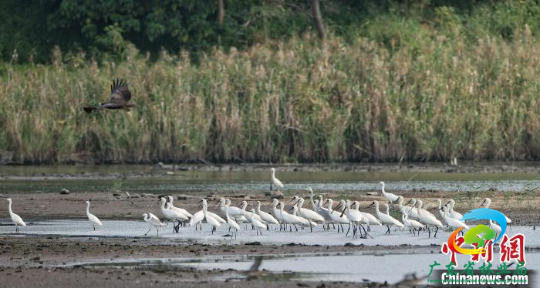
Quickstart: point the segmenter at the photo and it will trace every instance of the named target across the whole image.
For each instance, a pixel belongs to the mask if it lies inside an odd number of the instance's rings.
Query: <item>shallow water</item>
[[[160,229],[159,237],[173,241],[186,241],[204,244],[236,244],[256,241],[265,244],[284,244],[293,243],[311,245],[343,245],[349,242],[356,245],[362,244],[367,246],[384,245],[388,246],[411,245],[420,245],[424,246],[439,245],[449,237],[450,232],[439,230],[436,238],[428,237],[428,233],[422,232],[419,237],[411,235],[408,230],[397,230],[393,229],[390,235],[385,234],[387,227],[373,226],[370,235],[375,239],[353,239],[350,234],[347,238],[343,233],[337,233],[337,230],[323,231],[321,224],[310,233],[309,229],[290,232],[281,232],[275,227],[269,231],[263,231],[263,236],[257,236],[255,231],[243,224],[235,239],[223,236],[228,234],[228,225],[221,225],[215,234],[210,234],[210,226],[203,224],[203,230],[196,231],[191,227],[181,227],[178,234],[172,232],[172,225]],[[53,235],[71,237],[144,237],[150,226],[142,221],[103,221],[104,225],[94,231],[90,222],[86,220],[54,220],[29,222],[27,227],[22,227],[19,236],[27,234],[36,235]],[[540,247],[540,229],[536,230],[528,226],[510,226],[507,233],[511,235],[522,232],[527,238],[527,247]],[[0,235],[8,235],[14,233],[14,227],[8,219],[1,219],[0,226]],[[156,229],[152,229],[147,237],[156,237]]]
[[[449,263],[450,259],[447,255],[436,253],[431,253],[419,248],[402,250],[401,253],[380,251],[376,253],[340,253],[283,255],[265,256],[259,269],[269,272],[267,280],[286,278],[290,280],[309,281],[332,281],[365,282],[369,281],[395,283],[403,279],[405,275],[415,273],[417,277],[427,276],[434,261],[441,264],[437,269]],[[79,265],[90,268],[104,266],[130,268],[143,267],[150,268],[158,266],[185,266],[205,270],[220,269],[224,270],[231,269],[238,271],[248,271],[253,263],[255,257],[245,256],[208,256],[203,258],[169,258],[121,259],[110,260],[106,259],[83,263],[71,263],[67,265]],[[531,268],[540,266],[540,253],[527,253],[527,267]],[[214,280],[242,279],[247,276],[243,273],[238,273],[232,276],[222,276]],[[459,254],[457,258],[458,265],[466,263],[470,258],[466,255]],[[499,264],[498,253],[495,253],[492,265],[496,268]],[[427,281],[422,281],[424,285]]]
[[[89,166],[0,166],[0,176],[11,176],[6,178],[0,177],[0,193],[19,192],[59,192],[63,187],[73,192],[106,191],[116,187],[128,192],[151,193],[194,193],[244,191],[268,191],[270,187],[269,172],[254,171],[244,172],[235,172],[175,171],[173,176],[165,176],[165,171],[157,171],[157,176],[135,177],[131,173],[156,173],[151,166],[138,165],[100,166],[87,165]],[[427,190],[446,191],[485,191],[491,189],[502,191],[528,191],[540,188],[540,177],[534,173],[438,173],[424,172],[414,173],[410,172],[388,173],[354,172],[290,172],[282,173],[278,171],[277,175],[286,185],[286,191],[296,191],[311,187],[317,191],[380,191],[379,181],[386,181],[386,191],[423,191]]]
[[[399,249],[345,253],[282,255],[277,255],[265,258],[260,269],[268,270],[270,274],[262,278],[268,280],[283,279],[307,281],[338,281],[361,282],[370,281],[395,283],[403,279],[406,274],[414,273],[418,276],[426,276],[429,272],[429,266],[436,261],[445,265],[449,262],[449,256],[439,253],[441,244],[448,239],[450,232],[440,230],[436,238],[429,238],[426,232],[414,237],[406,230],[392,230],[392,235],[385,235],[385,227],[372,227],[370,234],[374,239],[353,239],[335,231],[323,231],[320,226],[312,232],[301,230],[297,232],[281,232],[276,230],[264,231],[262,236],[257,236],[256,231],[246,228],[244,224],[236,239],[223,236],[229,234],[224,224],[215,234],[210,234],[210,227],[204,224],[203,231],[196,231],[190,227],[183,227],[178,234],[172,232],[172,226],[161,228],[159,238],[175,244],[183,242],[187,244],[194,243],[215,245],[219,244],[232,245],[257,241],[264,245],[279,245],[293,243],[311,245],[344,245],[348,243],[369,246],[400,246]],[[120,237],[130,239],[145,237],[151,239],[158,239],[155,230],[150,231],[149,236],[144,236],[150,226],[142,221],[103,221],[104,225],[95,231],[87,220],[62,220],[29,222],[27,227],[21,227],[22,233],[14,234],[14,228],[7,219],[0,219],[0,235],[13,235],[13,237],[23,237],[27,235],[41,235],[45,236],[91,238],[110,237]],[[231,256],[210,256],[202,258],[141,258],[99,259],[81,263],[67,263],[66,266],[81,265],[86,267],[107,266],[130,268],[153,266],[189,266],[198,269],[232,269],[245,272],[253,264],[253,258],[246,255],[233,255]],[[540,232],[531,227],[513,226],[508,230],[509,235],[522,233],[526,236],[527,248],[540,248]],[[540,254],[536,251],[527,251],[527,267],[533,269],[540,266]],[[231,280],[246,278],[246,273],[234,272],[213,280]],[[458,255],[458,264],[463,265],[469,259],[467,255]],[[494,259],[498,259],[500,252],[494,252]],[[494,260],[493,266],[498,265],[498,260]]]

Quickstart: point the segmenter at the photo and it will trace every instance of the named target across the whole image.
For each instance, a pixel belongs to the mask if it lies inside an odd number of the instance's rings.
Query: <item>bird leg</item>
[[[156,228],[156,235],[159,236],[159,231],[157,227]]]
[[[93,230],[95,231],[96,230],[95,225],[94,223],[93,225]]]
[[[388,224],[387,227],[388,228],[386,233],[384,234],[390,234],[390,227]]]
[[[151,230],[152,226],[150,226],[150,229],[143,235],[146,236],[147,236],[147,235]]]
[[[435,239],[438,231],[438,227],[436,227],[436,231],[435,232],[434,237]]]

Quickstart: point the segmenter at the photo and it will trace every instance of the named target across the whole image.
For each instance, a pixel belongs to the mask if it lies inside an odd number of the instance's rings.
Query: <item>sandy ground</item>
[[[228,255],[233,254],[266,255],[274,252],[285,253],[343,252],[364,251],[371,249],[399,249],[399,247],[301,246],[262,246],[226,245],[210,246],[190,244],[180,244],[170,240],[109,238],[68,238],[28,236],[29,237],[6,236],[0,238],[0,286],[9,287],[148,287],[152,286],[167,287],[348,287],[357,287],[368,284],[305,282],[278,280],[269,282],[256,278],[246,281],[213,282],[214,276],[224,276],[238,272],[217,270],[205,271],[196,271],[191,268],[171,267],[136,269],[120,269],[104,267],[88,268],[70,265],[69,263],[90,261],[94,259],[111,259],[131,257],[167,257],[173,249],[176,257],[202,257],[206,255]],[[2,195],[13,199],[13,209],[28,222],[47,219],[86,219],[85,208],[85,200],[92,200],[92,212],[102,219],[125,219],[142,220],[142,213],[151,212],[161,217],[157,195],[135,194],[128,195],[121,191],[97,193],[93,192],[62,195],[58,193],[11,193]],[[422,198],[433,213],[437,198],[442,198],[444,202],[452,197],[457,199],[456,210],[462,212],[479,207],[485,197],[490,197],[493,201],[490,208],[498,209],[514,220],[512,225],[537,225],[540,221],[540,196],[536,193],[525,193],[490,191],[486,192],[450,192],[422,191],[412,192],[388,191],[403,195],[407,201],[411,198]],[[248,209],[257,201],[263,202],[263,210],[269,211],[269,198],[262,192],[247,193],[243,191],[226,195],[209,194],[206,198],[212,206],[221,197],[230,197],[235,205],[244,200],[249,201]],[[384,201],[381,196],[359,191],[355,192],[324,194],[335,199],[346,198],[361,201],[361,210],[373,213],[375,208],[368,206],[375,200]],[[192,212],[200,210],[200,196],[174,194],[175,204]],[[0,218],[8,218],[7,202],[0,198]],[[293,195],[286,195],[284,202],[289,202]],[[217,212],[217,207],[211,206],[211,210]]]

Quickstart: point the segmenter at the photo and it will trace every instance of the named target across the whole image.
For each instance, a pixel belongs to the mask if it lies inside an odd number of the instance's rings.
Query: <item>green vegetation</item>
[[[158,161],[273,162],[379,161],[471,159],[506,159],[523,160],[540,158],[540,114],[536,106],[539,98],[540,46],[538,39],[540,24],[540,5],[532,1],[498,1],[484,2],[444,1],[345,1],[321,2],[322,13],[329,32],[325,46],[312,34],[308,1],[254,1],[242,6],[240,1],[226,1],[225,20],[221,25],[215,24],[215,9],[199,8],[199,1],[187,1],[175,10],[168,9],[176,1],[147,1],[132,14],[112,13],[121,6],[99,6],[113,1],[97,1],[93,4],[74,6],[69,4],[88,1],[52,1],[41,1],[26,10],[12,1],[1,2],[3,17],[15,9],[42,16],[28,17],[28,23],[17,13],[9,17],[8,25],[0,27],[0,38],[15,41],[1,41],[0,54],[6,61],[0,65],[0,160],[29,163],[89,162],[106,163],[146,163]],[[109,83],[116,77],[128,79],[137,108],[130,112],[108,111],[87,115],[82,110],[83,106],[106,100]],[[35,33],[64,33],[46,39],[59,47],[48,52],[40,38],[28,38]],[[170,24],[185,20],[176,32]],[[159,3],[163,3],[163,15],[155,11]],[[163,16],[144,22],[148,15]],[[43,20],[52,25],[35,25]],[[36,26],[35,31],[28,28],[29,22]],[[123,1],[129,6],[138,1]],[[18,56],[12,53],[16,43]],[[188,17],[179,21],[178,15]]]

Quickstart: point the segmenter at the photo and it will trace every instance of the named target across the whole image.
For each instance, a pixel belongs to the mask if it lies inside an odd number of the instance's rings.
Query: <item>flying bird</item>
[[[118,80],[113,80],[113,84],[111,86],[111,92],[110,99],[108,103],[102,103],[96,107],[86,107],[82,108],[88,113],[92,113],[91,112],[96,110],[98,111],[104,109],[123,109],[129,111],[129,108],[134,107],[135,104],[128,103],[131,98],[131,93],[128,88],[126,80],[121,79],[116,79]]]

